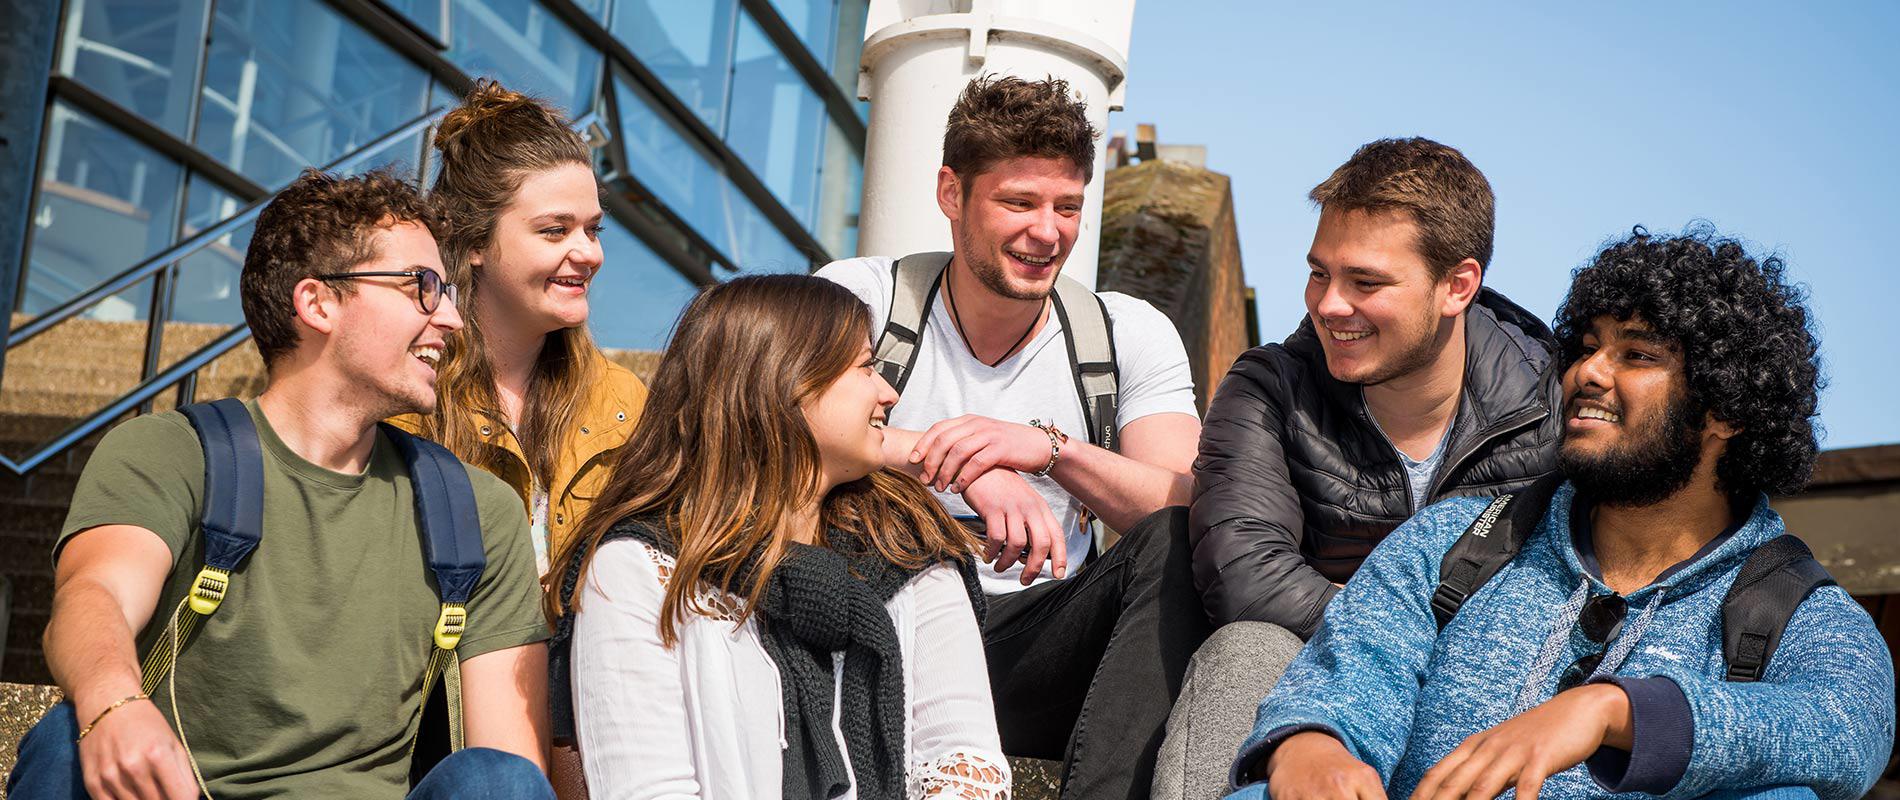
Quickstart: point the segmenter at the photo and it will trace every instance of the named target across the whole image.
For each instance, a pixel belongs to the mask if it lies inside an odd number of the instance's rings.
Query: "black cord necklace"
[[[1042,315],[1042,307],[1038,310],[1019,339],[1007,349],[1003,355],[994,363],[984,362],[974,349],[960,319],[959,307],[955,300],[950,277],[945,276],[944,289],[959,334],[963,339],[973,358],[988,367],[994,368],[1009,357],[1030,337]]]

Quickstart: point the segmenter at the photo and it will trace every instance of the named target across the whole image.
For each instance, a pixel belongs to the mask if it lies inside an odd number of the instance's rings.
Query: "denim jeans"
[[[468,748],[442,759],[407,796],[407,800],[448,800],[454,798],[473,800],[553,800],[554,795],[547,779],[527,758],[490,748]],[[77,746],[78,726],[71,703],[56,704],[20,741],[18,761],[7,782],[7,797],[37,800],[87,800],[89,796],[84,787]]]
[[[1013,756],[1063,760],[1062,797],[1107,800],[1148,797],[1165,724],[1193,654],[1212,630],[1193,583],[1184,507],[1159,511],[1126,531],[1120,541],[1064,580],[1045,582],[1016,593],[989,596],[984,632],[987,660],[1004,752]]]

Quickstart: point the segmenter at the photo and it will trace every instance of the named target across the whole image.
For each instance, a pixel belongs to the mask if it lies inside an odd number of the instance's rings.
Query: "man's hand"
[[[963,499],[986,523],[988,542],[983,561],[994,562],[996,572],[1003,572],[1019,560],[1024,564],[1020,582],[1028,586],[1040,573],[1046,560],[1055,578],[1066,577],[1067,563],[1066,536],[1045,499],[1018,474],[1008,469],[993,469],[976,477],[963,492]]]
[[[1385,800],[1386,796],[1380,775],[1375,769],[1352,756],[1338,739],[1324,732],[1308,731],[1291,735],[1274,750],[1267,764],[1268,790],[1273,800]]]
[[[1632,745],[1631,714],[1627,694],[1614,684],[1592,684],[1565,691],[1539,706],[1469,738],[1426,773],[1412,798],[1495,798],[1508,788],[1515,788],[1519,800],[1535,800],[1546,778],[1581,763],[1604,745],[1626,749]]]
[[[1006,422],[978,415],[965,415],[937,422],[925,431],[910,453],[910,462],[921,466],[921,480],[939,491],[962,492],[986,472],[998,467],[1029,473],[1041,472],[1049,463],[1051,452],[1049,436],[1043,430],[1026,424]]]
[[[95,800],[190,800],[199,797],[198,786],[185,752],[153,701],[139,700],[127,704],[106,715],[78,744],[84,787]],[[81,723],[89,722],[103,707],[99,709],[79,709]]]

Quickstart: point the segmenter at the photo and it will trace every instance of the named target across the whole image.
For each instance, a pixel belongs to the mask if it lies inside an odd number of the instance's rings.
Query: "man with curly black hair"
[[[1457,498],[1426,508],[1379,546],[1328,609],[1320,629],[1266,701],[1232,771],[1241,798],[1338,796],[1493,797],[1513,787],[1520,797],[1582,797],[1630,791],[1677,797],[1860,797],[1878,777],[1893,744],[1894,678],[1886,646],[1868,616],[1785,531],[1766,494],[1798,491],[1809,476],[1816,453],[1817,349],[1801,290],[1787,282],[1780,258],[1753,259],[1741,244],[1701,226],[1677,237],[1636,233],[1605,248],[1578,273],[1556,323],[1563,368],[1562,478],[1498,501]]]

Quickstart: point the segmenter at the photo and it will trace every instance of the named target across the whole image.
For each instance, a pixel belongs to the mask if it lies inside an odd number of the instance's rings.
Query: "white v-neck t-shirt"
[[[1052,423],[1075,439],[1085,440],[1086,423],[1059,317],[1051,313],[1046,325],[1019,351],[992,368],[976,360],[958,332],[940,291],[929,309],[912,373],[888,421],[893,428],[921,431],[942,420],[973,413],[1019,424],[1038,419]],[[1099,292],[1111,325],[1119,383],[1118,429],[1142,417],[1163,413],[1197,414],[1191,370],[1182,341],[1172,322],[1146,301],[1116,292]],[[891,257],[866,257],[835,261],[815,273],[848,288],[871,308],[873,340],[883,331],[894,289]],[[1070,575],[1083,564],[1092,537],[1081,505],[1052,478],[1022,475],[1044,497],[1067,536]],[[1020,590],[1021,563],[1000,574],[986,565],[979,569],[985,592],[996,594]],[[935,493],[952,515],[974,514],[959,494]],[[1046,569],[1036,582],[1050,579]]]

